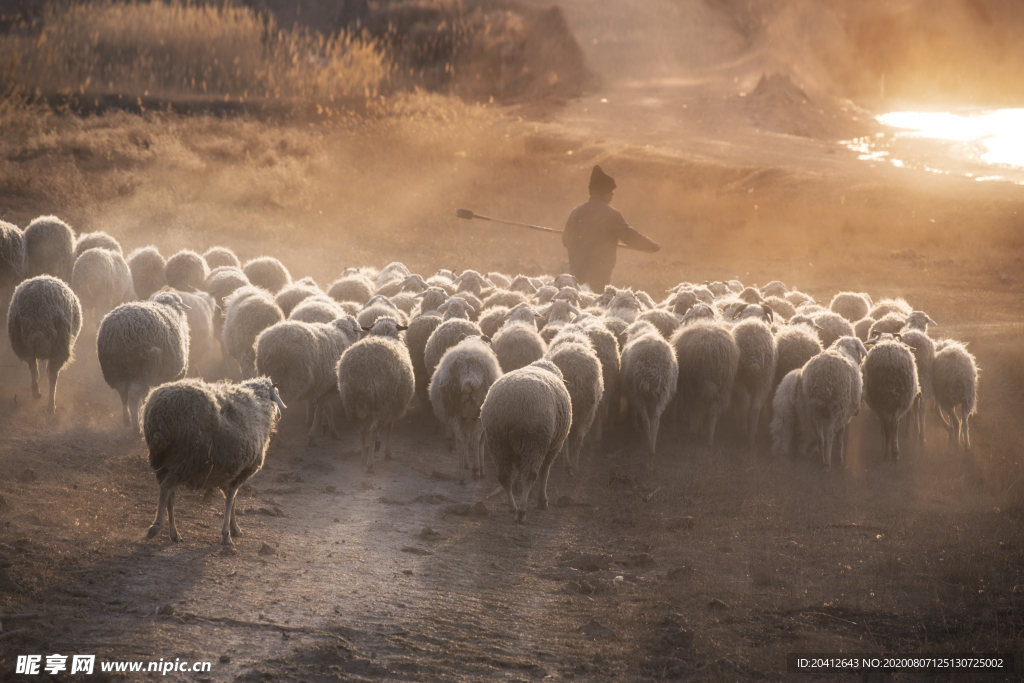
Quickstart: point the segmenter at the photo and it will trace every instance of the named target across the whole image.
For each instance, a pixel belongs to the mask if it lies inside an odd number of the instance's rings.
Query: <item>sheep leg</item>
[[[965,413],[963,405],[961,403],[961,412],[963,416],[961,421],[962,425],[963,438],[964,442],[964,447],[966,451],[970,452],[971,448],[969,433],[969,423],[970,415]]]
[[[713,447],[716,425],[718,418],[718,410],[714,408],[710,408],[708,416],[708,446],[709,448]]]
[[[652,461],[652,465],[656,450],[656,445],[659,432],[661,415],[657,414],[650,419],[649,444],[649,449]]]
[[[899,458],[899,446],[898,442],[899,434],[899,424],[900,420],[897,418],[890,420],[890,450],[891,458],[893,462],[898,462]]]
[[[473,438],[473,442],[475,450],[475,458],[474,477],[480,479],[484,479],[484,456],[483,433],[480,424],[478,423],[475,430]]]
[[[581,429],[575,434],[573,434],[570,440],[571,444],[572,464],[571,463],[570,474],[578,471],[578,466],[579,460],[584,444],[585,439],[587,434]]]
[[[831,466],[831,448],[832,444],[831,439],[827,438],[825,426],[820,424],[817,429],[816,438],[817,444],[821,452],[823,465],[828,470]]]
[[[522,475],[522,490],[520,502],[516,512],[516,522],[521,524],[524,523],[527,510],[527,505],[530,491],[534,483],[538,477],[538,472],[530,470]],[[546,507],[546,498],[543,503]]]
[[[147,534],[147,538],[151,539],[158,535],[163,528],[165,523],[168,498],[173,488],[167,485],[161,484],[159,494],[157,515],[154,522],[149,529]]]
[[[455,430],[456,445],[458,453],[459,463],[458,467],[459,473],[459,481],[460,485],[466,485],[466,472],[469,466],[468,444],[468,440],[462,435],[461,430],[457,431]]]
[[[329,397],[321,397],[323,416],[327,419],[328,430],[332,439],[335,440],[340,440],[340,435],[336,428],[334,417],[334,408]]]
[[[959,448],[961,444],[961,428],[960,419],[956,412],[956,408],[954,405],[949,411],[950,426],[949,431],[951,443],[955,443],[956,447]]]
[[[316,425],[317,409],[318,407],[314,401],[306,400],[305,403],[305,425]]]
[[[242,535],[239,525],[237,524],[236,511],[237,496],[235,496],[231,506],[229,531],[232,537],[237,537]]]
[[[757,436],[761,413],[764,406],[764,396],[754,396],[751,401],[748,419],[747,430],[747,439],[748,447],[753,449],[755,445]]]
[[[175,542],[182,542],[182,536],[177,530],[175,523],[174,511],[175,489],[172,488],[167,499],[166,505],[168,525],[168,528],[171,540]]]
[[[363,455],[363,463],[366,468],[367,473],[372,473],[374,461],[373,460],[374,455],[370,447],[371,440],[368,428],[364,426],[360,426],[360,432],[361,448]]]
[[[238,487],[226,489],[225,494],[226,498],[224,523],[222,529],[222,545],[233,545],[231,538],[231,525],[235,498]]]
[[[393,422],[389,422],[384,425],[385,437],[385,460],[388,461],[392,460],[391,449],[391,435],[393,424]]]
[[[37,360],[34,358],[27,362],[31,376],[31,394],[34,399],[38,399],[43,396],[39,390],[39,373],[37,364]]]
[[[128,388],[123,388],[118,390],[122,402],[123,418],[123,423],[126,429],[131,427],[131,419],[128,407]]]
[[[833,443],[833,447],[836,452],[840,466],[845,467],[845,439],[846,427],[844,424],[835,435]]]
[[[142,398],[147,388],[136,383],[132,383],[128,391],[129,404],[132,427],[136,434],[141,433],[140,424],[140,415]]]
[[[546,510],[549,506],[549,501],[547,491],[547,486],[551,468],[558,453],[549,455],[541,465],[539,476],[538,509]],[[526,509],[525,505],[526,499],[524,496],[524,500],[523,513]]]
[[[310,406],[313,405],[312,426],[308,433],[308,441],[307,445],[311,447],[316,445],[315,434],[319,425],[319,419],[321,415],[321,405],[319,401],[307,401],[307,413]]]
[[[55,396],[58,377],[60,370],[60,366],[51,360],[48,365],[49,385],[49,397],[48,408],[51,413],[55,412]]]

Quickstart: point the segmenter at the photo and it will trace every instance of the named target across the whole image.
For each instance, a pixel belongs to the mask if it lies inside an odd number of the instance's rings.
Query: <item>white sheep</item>
[[[354,274],[340,278],[331,284],[327,292],[329,296],[339,302],[351,301],[362,306],[374,295],[374,284],[367,278],[358,274]]]
[[[106,249],[121,254],[123,253],[121,246],[115,238],[103,231],[97,231],[80,235],[75,242],[74,256],[76,260],[86,251],[90,249],[97,248]]]
[[[793,454],[804,455],[804,450],[811,440],[807,427],[803,419],[805,411],[802,389],[802,368],[797,368],[788,372],[779,383],[772,404],[772,419],[769,426],[771,454],[775,458]]]
[[[51,413],[55,411],[55,395],[58,376],[61,369],[72,360],[74,345],[82,326],[82,314],[80,304],[74,293],[66,283],[52,276],[42,275],[25,280],[15,290],[10,303],[7,320],[9,341],[16,356],[28,364],[31,376],[31,389],[33,398],[40,399],[37,359],[46,360],[49,378],[49,394],[48,409]]]
[[[119,393],[122,403],[124,424],[138,433],[140,406],[144,397],[152,387],[184,377],[189,360],[187,309],[176,292],[167,291],[157,294],[154,300],[128,303],[114,309],[102,320],[97,337],[97,350],[103,377],[107,384]]]
[[[231,537],[242,534],[234,515],[237,490],[262,467],[274,425],[285,406],[268,378],[255,378],[239,384],[223,383],[210,384],[194,378],[162,385],[150,392],[146,400],[144,418],[144,435],[149,451],[149,461],[160,487],[157,516],[147,535],[150,539],[159,534],[167,520],[171,541],[180,542],[182,538],[175,525],[174,512],[175,490],[180,484],[194,490],[220,488],[225,494],[225,513],[222,528],[222,544],[232,545]]]
[[[865,293],[849,292],[840,292],[835,295],[831,301],[829,309],[842,316],[851,323],[853,323],[867,316],[870,310],[872,304],[870,296]]]
[[[530,490],[539,477],[539,508],[548,508],[547,483],[552,463],[562,449],[572,423],[571,398],[564,384],[561,372],[554,363],[542,359],[506,374],[494,382],[482,406],[481,415],[486,450],[495,462],[498,481],[505,490],[517,523],[524,523]],[[514,491],[521,489],[520,504],[516,504]]]
[[[385,460],[391,460],[390,438],[394,422],[404,415],[414,395],[415,382],[412,364],[405,344],[398,338],[400,327],[393,318],[381,318],[374,323],[366,337],[349,347],[340,358],[336,370],[341,400],[349,419],[359,428],[364,465],[369,473],[373,471],[373,450],[378,442],[378,432],[383,429],[385,437]]]
[[[247,379],[255,375],[255,358],[254,343],[260,332],[274,324],[283,321],[285,317],[269,292],[259,287],[250,285],[239,288],[226,299],[222,337],[223,345],[229,355],[235,359],[239,366],[243,377]]]
[[[0,220],[0,303],[8,303],[10,299],[6,293],[11,291],[23,279],[25,268],[25,251],[24,234],[18,227],[10,223]]]
[[[864,400],[878,417],[882,427],[883,443],[883,460],[896,462],[899,458],[898,427],[899,421],[907,414],[918,397],[920,389],[916,364],[913,353],[902,341],[900,335],[884,335],[867,340],[863,346],[870,347],[863,365],[863,384]]]
[[[482,429],[480,422],[480,410],[489,389],[502,374],[498,360],[491,348],[478,337],[468,337],[446,351],[442,357],[430,382],[429,397],[435,415],[440,422],[448,427],[454,435],[459,459],[460,484],[466,483],[466,471],[472,462],[473,478],[483,478],[484,469],[481,445]]]
[[[936,344],[936,351],[933,369],[933,378],[935,397],[940,416],[949,433],[951,441],[969,451],[971,447],[969,432],[969,418],[976,413],[978,375],[979,371],[974,357],[969,352],[964,344],[950,340],[944,340]]]
[[[691,432],[696,432],[702,425],[706,430],[709,447],[713,446],[716,426],[719,418],[729,406],[739,362],[739,350],[729,330],[722,325],[711,321],[698,320],[679,328],[670,341],[674,349],[679,368],[677,398],[678,419],[680,423],[684,415],[689,415]]]
[[[229,248],[221,246],[215,246],[208,249],[202,256],[208,267],[211,271],[219,267],[232,267],[241,270],[242,264],[235,253]]]
[[[165,269],[166,264],[163,257],[155,246],[148,246],[132,251],[127,258],[127,262],[131,271],[134,290],[138,298],[145,300],[167,285]]]
[[[209,273],[209,269],[206,262],[201,255],[191,250],[182,250],[168,259],[165,268],[165,273],[168,286],[178,290],[187,292],[203,290]]]
[[[70,283],[74,259],[75,236],[73,231],[65,222],[54,216],[42,216],[33,220],[24,231],[25,265],[25,278],[31,278],[39,275],[48,274]]]
[[[315,322],[328,323],[346,314],[341,305],[325,295],[316,295],[305,299],[301,303],[294,307],[288,317],[289,320],[311,323]]]
[[[71,276],[71,287],[78,297],[84,312],[92,312],[97,328],[104,315],[117,306],[135,299],[136,295],[129,266],[119,251],[113,251],[103,248],[93,248],[85,251],[76,259]]]
[[[266,290],[272,294],[275,294],[292,281],[291,275],[285,266],[277,258],[265,256],[252,259],[245,263],[242,270],[251,283]]]
[[[620,378],[622,392],[627,399],[630,411],[647,448],[648,457],[653,466],[661,417],[677,391],[679,374],[679,368],[674,348],[650,322],[637,321],[627,329],[628,340],[622,351]]]
[[[544,357],[555,364],[561,372],[570,395],[572,410],[572,423],[569,434],[564,446],[565,460],[567,473],[571,476],[578,470],[579,457],[585,440],[597,415],[604,393],[604,387],[601,363],[588,336],[579,328],[564,327],[552,341]]]
[[[760,416],[773,385],[777,360],[777,347],[775,339],[768,325],[761,318],[744,318],[732,328],[733,338],[739,350],[739,357],[734,387],[734,406],[744,433],[747,437],[748,447],[753,448],[758,431]],[[748,308],[761,308],[756,304],[751,304]]]
[[[861,361],[867,352],[862,342],[855,337],[847,336],[841,338],[825,351],[811,359],[802,369],[801,384],[804,400],[801,406],[803,411],[801,418],[807,426],[807,430],[821,454],[823,464],[828,469],[831,465],[833,449],[837,449],[839,460],[843,462],[844,436],[847,423],[859,412],[862,390]]]

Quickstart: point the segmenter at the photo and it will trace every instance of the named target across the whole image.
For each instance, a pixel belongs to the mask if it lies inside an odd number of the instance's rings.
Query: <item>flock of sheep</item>
[[[77,236],[61,219],[37,217],[24,231],[0,221],[0,287],[15,288],[7,314],[12,350],[30,366],[33,396],[39,398],[37,360],[47,360],[50,411],[54,410],[58,373],[70,359],[85,316],[95,321],[98,359],[105,381],[120,394],[125,426],[144,435],[161,490],[153,538],[167,522],[172,539],[181,540],[174,523],[174,490],[178,486],[225,492],[224,544],[240,533],[234,515],[235,491],[260,468],[284,399],[305,402],[310,445],[322,429],[337,437],[334,415],[337,400],[359,432],[364,466],[370,472],[383,435],[385,459],[391,459],[391,430],[416,398],[442,422],[458,454],[460,479],[484,477],[484,454],[492,459],[517,521],[523,521],[531,488],[539,478],[539,507],[547,507],[546,482],[557,455],[564,453],[567,473],[576,472],[584,443],[599,443],[606,427],[626,412],[652,459],[664,413],[713,445],[719,423],[725,420],[753,447],[767,424],[772,455],[818,456],[827,468],[835,452],[842,462],[845,428],[865,401],[881,422],[886,460],[899,458],[898,425],[907,416],[922,441],[926,414],[934,407],[954,442],[970,448],[969,419],[975,410],[978,370],[964,344],[928,337],[929,316],[898,299],[875,301],[865,293],[838,293],[826,307],[777,281],[755,290],[737,281],[676,285],[660,303],[643,292],[608,287],[600,294],[579,286],[571,275],[532,277],[441,270],[427,279],[394,262],[381,269],[349,268],[324,291],[310,277],[295,281],[280,261],[266,256],[242,264],[231,250],[216,246],[202,255],[186,249],[165,260],[155,247],[140,248],[125,258],[117,241],[102,231]],[[242,382],[183,379],[219,348],[227,374],[241,374]]]

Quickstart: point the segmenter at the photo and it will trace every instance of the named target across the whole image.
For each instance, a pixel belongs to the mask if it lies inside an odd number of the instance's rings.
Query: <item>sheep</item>
[[[403,280],[411,274],[407,267],[403,264],[399,262],[392,262],[379,271],[374,283],[375,290],[380,290],[383,286],[389,282],[397,280]]]
[[[71,286],[79,299],[83,312],[93,311],[97,328],[105,314],[120,304],[134,300],[136,296],[129,266],[119,251],[113,251],[103,248],[86,249],[76,260],[72,271]]]
[[[458,286],[457,293],[468,292],[479,298],[484,287],[494,287],[492,283],[475,271],[471,270],[466,270],[453,280],[452,284]]]
[[[553,300],[554,296],[558,293],[558,290],[552,286],[544,286],[538,289],[534,297],[538,306],[546,304]]]
[[[336,387],[335,367],[343,352],[360,338],[360,329],[356,320],[350,316],[342,316],[328,323],[307,323],[290,320],[279,322],[260,332],[254,344],[256,369],[259,374],[269,376],[288,401],[305,401],[314,407],[311,430],[308,435],[308,446],[315,446],[315,431],[320,425],[321,417],[325,416],[332,437],[339,438],[327,400]]]
[[[219,267],[211,272],[205,283],[204,290],[212,296],[217,306],[223,308],[226,298],[236,290],[251,284],[243,272],[239,269],[231,267]]]
[[[705,283],[706,286],[712,293],[715,298],[722,297],[728,295],[731,291],[728,285],[719,281],[714,281],[716,282]]]
[[[554,301],[559,300],[563,300],[568,302],[574,306],[580,306],[581,298],[580,292],[578,290],[568,287],[563,287],[557,291],[551,300]]]
[[[0,292],[0,299],[4,305],[10,301],[5,292],[11,291],[22,279],[25,269],[25,244],[23,232],[16,226],[0,220]]]
[[[575,319],[573,325],[589,338],[601,364],[604,390],[594,423],[590,431],[595,442],[601,442],[603,435],[603,427],[609,416],[612,406],[618,408],[620,367],[621,363],[619,341],[597,318]]]
[[[371,327],[378,318],[385,317],[389,317],[393,318],[403,325],[407,325],[407,318],[390,300],[383,296],[379,295],[374,295],[361,309],[357,316],[360,326],[366,328]]]
[[[749,304],[763,304],[763,299],[759,291],[752,287],[745,287],[736,297]]]
[[[836,340],[846,336],[854,336],[854,331],[853,327],[847,319],[837,313],[826,311],[812,315],[813,321],[824,348],[829,348]]]
[[[752,318],[761,320],[767,325],[773,324],[774,320],[774,312],[772,308],[765,304],[748,303],[734,310],[731,319],[734,321]]]
[[[842,316],[851,323],[853,323],[867,316],[871,306],[871,299],[867,294],[851,292],[840,292],[835,295],[831,301],[829,309]]]
[[[553,303],[540,313],[546,321],[544,326],[540,333],[545,343],[550,343],[559,330],[577,315],[580,315],[580,311],[563,299],[551,302]]]
[[[802,368],[796,368],[787,372],[778,385],[772,404],[772,419],[769,426],[771,455],[774,459],[793,454],[795,449],[798,455],[803,455],[802,449],[811,440],[802,418],[804,412],[802,386]]]
[[[934,369],[935,347],[934,343],[924,331],[914,328],[904,328],[899,334],[902,342],[909,347],[913,354],[917,370],[920,392],[913,404],[911,416],[912,423],[916,428],[919,442],[924,443],[926,439],[925,434],[926,413],[934,398]]]
[[[562,273],[555,277],[551,285],[559,289],[566,288],[570,288],[578,291],[580,288],[577,280],[572,274],[566,273]]]
[[[933,320],[923,311],[913,311],[904,321],[904,330],[914,329],[926,333],[928,324],[937,325],[937,323]]]
[[[674,313],[661,309],[655,308],[644,312],[637,316],[636,320],[649,322],[654,326],[664,339],[669,340],[679,326],[679,318]]]
[[[529,300],[523,293],[504,290],[497,290],[481,302],[484,311],[493,307],[500,306],[510,309],[520,304],[528,304]]]
[[[739,358],[734,386],[734,402],[737,413],[740,417],[741,430],[747,437],[748,448],[753,448],[757,434],[761,412],[773,386],[777,356],[777,348],[774,336],[765,321],[757,318],[746,318],[733,327],[732,336],[739,350]],[[749,308],[756,308],[757,304],[752,304]]]
[[[638,314],[643,308],[640,301],[634,293],[628,290],[624,290],[616,294],[609,304],[607,314],[609,317],[618,318],[629,324],[634,322]]]
[[[372,472],[374,467],[372,446],[378,443],[378,431],[383,428],[385,436],[385,460],[391,460],[390,440],[393,423],[404,415],[414,395],[415,383],[413,368],[407,348],[397,337],[402,327],[392,318],[382,318],[374,322],[366,337],[347,348],[335,366],[341,400],[350,421],[355,423],[360,432],[363,460],[367,473]]]
[[[674,348],[651,323],[639,320],[627,329],[628,340],[622,352],[620,378],[622,392],[627,399],[630,411],[647,448],[648,455],[652,467],[656,449],[656,444],[661,417],[678,389],[679,368]]]
[[[869,339],[873,339],[883,334],[889,334],[894,335],[900,332],[906,324],[905,320],[909,316],[893,312],[875,320],[869,329],[868,335]]]
[[[703,302],[694,305],[690,307],[680,320],[680,326],[685,326],[700,320],[716,322],[719,318],[715,308],[711,305]]]
[[[499,272],[489,272],[486,276],[496,287],[507,290],[512,282],[511,278]]]
[[[729,405],[739,362],[739,350],[729,330],[722,325],[709,321],[696,321],[679,328],[670,341],[675,351],[679,368],[678,373],[677,406],[679,421],[685,413],[690,416],[691,431],[696,431],[699,425],[706,425],[709,448],[713,445],[716,425],[719,417]]]
[[[288,317],[289,320],[311,323],[315,322],[328,323],[347,314],[340,305],[332,299],[323,295],[317,295],[305,299],[292,310]]]
[[[239,365],[243,378],[247,379],[255,376],[255,358],[254,343],[260,332],[274,324],[283,321],[285,317],[269,292],[252,284],[238,289],[225,300],[225,309],[222,336],[224,349]]]
[[[580,453],[596,416],[604,393],[602,366],[589,338],[580,329],[564,329],[554,338],[545,355],[545,359],[555,364],[561,372],[570,395],[572,410],[572,422],[569,435],[564,445],[566,471],[571,476],[577,471]]]
[[[417,296],[409,292],[401,292],[392,297],[392,303],[407,316],[411,315],[418,302]]]
[[[244,265],[242,270],[251,283],[266,290],[275,295],[285,286],[292,282],[291,275],[285,266],[277,259],[273,257],[265,256],[249,260]]]
[[[194,490],[220,488],[225,494],[225,514],[222,529],[222,545],[232,545],[232,537],[241,535],[235,513],[235,500],[238,489],[253,475],[261,469],[275,423],[285,405],[268,378],[255,378],[239,384],[222,383],[210,384],[196,378],[165,384],[151,391],[146,400],[144,418],[144,437],[149,450],[149,461],[160,487],[157,515],[147,534],[150,539],[158,535],[167,519],[171,541],[180,542],[182,538],[175,525],[174,512],[175,490],[180,484]]]
[[[892,313],[901,316],[905,318],[911,315],[913,311],[909,304],[902,298],[891,299],[891,298],[879,300],[867,315],[876,321]]]
[[[208,249],[202,256],[208,267],[211,271],[219,267],[232,267],[241,270],[242,264],[236,254],[229,248],[221,246],[215,246]]]
[[[628,327],[628,323],[618,318],[609,317],[601,318],[602,324],[614,335],[618,344],[620,353],[627,340],[625,332]]]
[[[883,335],[869,339],[863,346],[871,347],[863,364],[863,389],[865,401],[878,417],[881,424],[883,437],[883,460],[896,462],[899,458],[898,429],[899,421],[908,413],[918,396],[920,389],[917,368],[913,353],[901,340],[900,336]]]
[[[504,323],[509,313],[510,309],[504,306],[494,306],[487,309],[478,319],[478,323],[484,336],[488,338],[493,337]]]
[[[12,349],[17,357],[28,364],[31,376],[31,391],[34,399],[40,399],[37,359],[47,360],[49,383],[48,411],[55,412],[55,397],[57,380],[60,370],[73,359],[73,351],[76,339],[82,327],[82,312],[78,298],[66,283],[52,276],[43,275],[31,278],[18,285],[11,299],[7,317],[8,336]]]
[[[209,269],[203,257],[191,250],[182,250],[167,260],[165,270],[167,285],[178,290],[187,292],[203,290],[207,278],[209,274]]]
[[[127,262],[131,271],[134,289],[137,296],[141,299],[145,300],[167,285],[165,268],[166,264],[163,257],[155,246],[147,246],[133,251],[128,255]]]
[[[933,382],[934,394],[941,418],[950,435],[950,440],[970,452],[971,446],[969,435],[969,418],[976,413],[976,401],[979,370],[973,355],[968,352],[965,345],[951,340],[945,340],[937,344],[933,368]],[[956,410],[959,406],[959,417]]]
[[[743,291],[745,287],[743,283],[738,280],[735,279],[727,281],[727,285],[733,293],[738,294]]]
[[[449,299],[449,295],[441,287],[431,286],[431,287],[415,296],[420,300],[419,307],[415,315],[420,315],[436,310]]]
[[[669,307],[674,314],[681,317],[687,313],[693,306],[697,305],[700,301],[695,292],[691,290],[680,290],[671,298]]]
[[[428,387],[432,373],[427,371],[424,358],[426,346],[432,334],[442,322],[442,315],[435,310],[427,312],[412,319],[409,323],[405,338],[414,371],[416,397],[419,397],[420,405],[426,407],[428,400]]]
[[[327,292],[328,296],[339,302],[351,301],[360,305],[366,304],[374,294],[373,284],[366,278],[360,275],[353,275],[340,278],[332,283]]]
[[[874,324],[875,320],[869,317],[864,317],[856,322],[853,327],[855,335],[863,342],[868,340],[871,326]]]
[[[779,281],[773,281],[760,288],[760,293],[765,299],[772,298],[777,298],[782,299],[789,291],[787,286],[783,283]]]
[[[424,349],[424,367],[428,377],[432,377],[442,357],[447,350],[460,342],[463,338],[474,336],[483,337],[482,332],[477,324],[471,321],[455,317],[448,318],[447,313],[443,320],[431,334]]]
[[[442,357],[430,382],[428,393],[434,414],[440,422],[448,427],[454,436],[459,457],[460,484],[465,484],[467,470],[472,459],[473,479],[483,478],[484,468],[480,441],[482,434],[480,422],[480,409],[491,386],[502,374],[497,357],[489,346],[478,337],[468,337],[446,351]]]
[[[186,313],[186,318],[188,325],[188,333],[189,359],[188,370],[192,372],[196,371],[200,362],[212,349],[214,343],[217,338],[216,333],[217,329],[215,318],[218,310],[214,299],[210,294],[201,291],[189,293],[177,291],[175,292],[187,308]],[[154,298],[161,296],[157,294]]]
[[[472,293],[467,291],[461,291],[453,295],[450,299],[460,299],[468,304],[468,316],[470,320],[477,321],[480,313],[483,309],[482,301]]]
[[[509,291],[522,293],[529,297],[533,297],[537,292],[539,288],[532,283],[529,278],[523,275],[519,275],[512,279],[507,288]]]
[[[25,253],[25,277],[30,278],[40,275],[49,274],[66,282],[70,281],[74,260],[74,252],[75,236],[73,230],[65,223],[55,216],[41,216],[33,220],[23,233]]]
[[[799,307],[801,304],[808,303],[815,303],[814,298],[807,294],[796,290],[791,290],[782,297],[795,307]]]
[[[846,336],[839,339],[825,351],[811,359],[802,369],[801,380],[801,389],[804,399],[800,406],[802,411],[801,418],[812,441],[819,449],[825,469],[831,467],[833,448],[837,449],[839,460],[843,464],[844,436],[847,423],[859,412],[862,390],[860,363],[867,352],[862,342],[855,337]]]
[[[497,356],[503,372],[508,373],[531,364],[543,357],[547,349],[547,344],[538,332],[532,320],[528,323],[521,320],[512,320],[510,311],[510,320],[504,324],[492,338],[491,345]]]
[[[156,295],[153,300],[128,303],[114,309],[102,320],[97,337],[97,350],[103,377],[107,384],[118,392],[121,398],[124,424],[138,434],[140,406],[143,398],[152,387],[184,378],[189,360],[187,309],[180,296],[175,292],[165,291]]]
[[[120,243],[113,237],[102,231],[83,234],[79,236],[75,243],[75,248],[73,253],[76,260],[87,250],[95,248],[103,248],[119,254],[123,254]]]
[[[772,388],[777,388],[787,374],[793,370],[801,368],[812,358],[822,352],[823,348],[820,339],[812,327],[806,324],[791,324],[780,327],[775,336],[776,352],[776,366]]]
[[[553,461],[561,451],[569,433],[572,420],[571,399],[558,366],[550,361],[542,359],[506,374],[494,382],[484,401],[481,412],[485,448],[496,464],[498,481],[504,489],[517,523],[524,523],[530,490],[539,477],[539,509],[548,508],[547,481]],[[521,489],[521,500],[517,507],[514,493],[515,489]]]
[[[305,299],[309,297],[324,294],[311,278],[305,278],[289,284],[280,289],[275,296],[275,301],[281,309],[286,318],[289,316],[293,308]]]
[[[791,318],[796,314],[796,309],[791,303],[781,297],[773,296],[769,296],[764,299],[764,304],[770,307],[773,311],[774,315],[788,321]]]

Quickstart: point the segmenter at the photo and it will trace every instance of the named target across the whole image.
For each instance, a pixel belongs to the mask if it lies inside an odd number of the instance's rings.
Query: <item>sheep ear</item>
[[[365,332],[369,332],[372,328],[372,327],[363,326],[362,325],[360,329]]]
[[[774,323],[774,311],[770,306],[766,304],[762,304],[763,308],[767,311],[768,315],[769,321],[770,322]]]
[[[902,343],[902,335],[898,333],[895,333],[894,336],[897,341]]]
[[[735,310],[731,319],[735,320],[739,317],[749,304],[744,304],[744,305]]]
[[[399,331],[404,331],[408,329],[408,326],[402,325],[398,325],[396,326]]]
[[[481,340],[485,343],[490,344],[492,339],[490,336],[485,335],[481,335]]]
[[[427,292],[425,291],[414,295],[413,299],[414,298],[422,298],[426,296]]]
[[[938,325],[938,323],[933,320],[929,317],[927,317],[927,322],[930,324],[934,325]]]
[[[874,337],[863,342],[864,347],[875,344],[879,341],[879,337]]]
[[[576,308],[570,304],[569,308],[572,313],[577,316],[580,315],[580,311]]]

